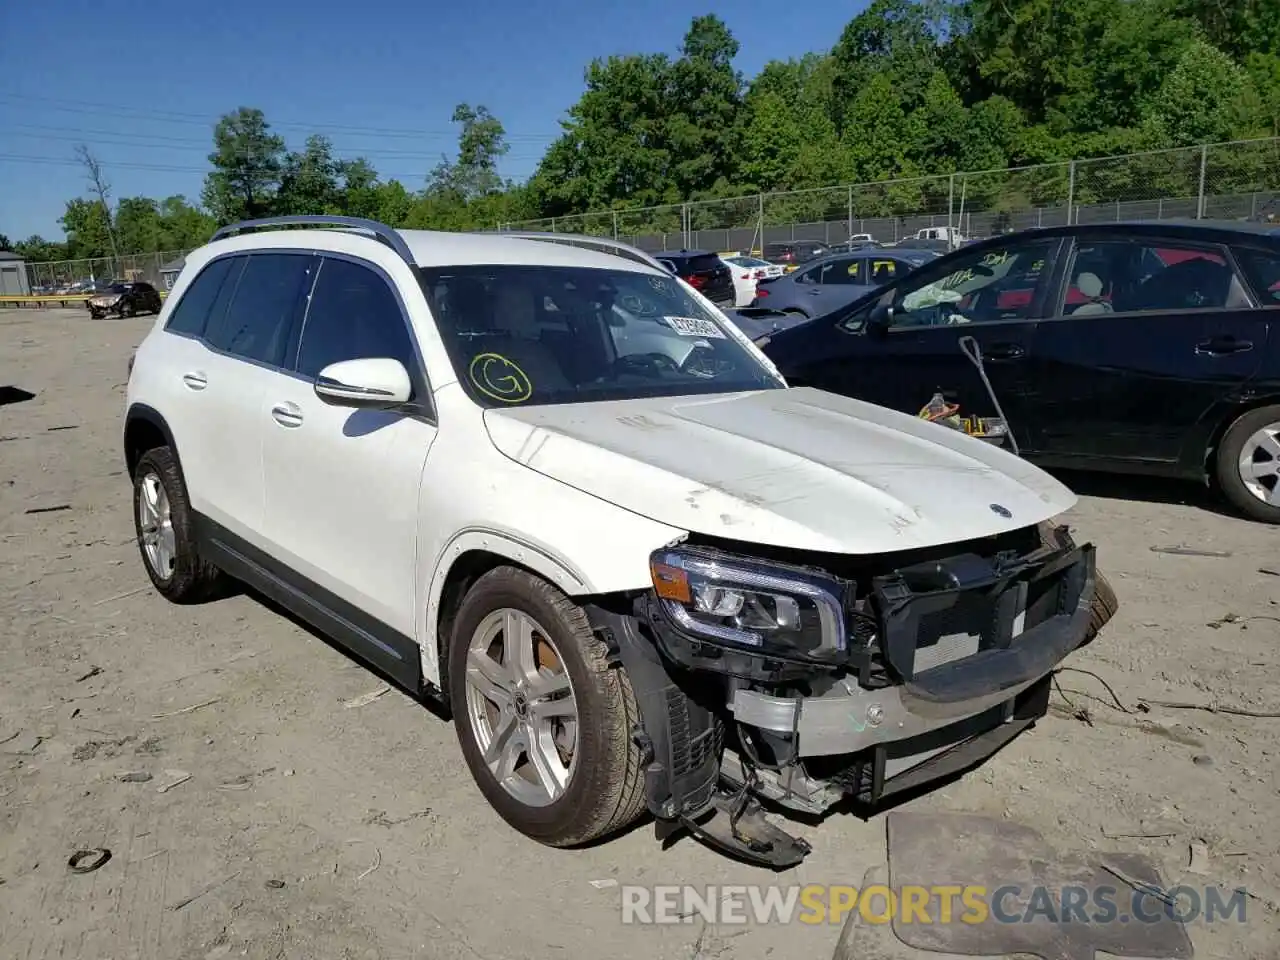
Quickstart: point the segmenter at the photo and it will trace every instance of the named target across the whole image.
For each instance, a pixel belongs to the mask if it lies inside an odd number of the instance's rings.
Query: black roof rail
[[[588,235],[545,232],[499,230],[490,232],[498,235],[522,239],[559,243],[618,256],[662,270],[662,265],[650,254],[636,247],[611,238],[597,237]]]
[[[371,219],[340,216],[310,215],[283,215],[242,221],[219,228],[212,237],[211,242],[252,230],[277,226],[342,227],[352,231],[366,232],[395,251],[408,265],[414,266],[415,262],[412,253],[401,235],[393,228],[385,224]]]

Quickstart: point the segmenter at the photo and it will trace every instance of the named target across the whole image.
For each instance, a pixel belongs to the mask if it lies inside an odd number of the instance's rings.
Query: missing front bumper
[[[869,660],[874,656],[887,664],[899,683],[869,690],[847,677],[815,697],[780,697],[748,689],[736,690],[730,708],[738,722],[793,739],[796,755],[800,758],[854,754],[889,743],[916,738],[981,715],[1016,698],[1043,679],[1087,637],[1096,572],[1092,545],[1051,547],[1033,557],[1010,564],[964,557],[901,571],[877,582],[882,607],[881,632],[874,646],[860,652]]]

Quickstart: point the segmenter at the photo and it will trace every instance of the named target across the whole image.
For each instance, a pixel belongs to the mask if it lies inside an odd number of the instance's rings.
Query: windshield
[[[631,270],[513,265],[420,269],[421,280],[442,338],[461,383],[475,401],[485,407],[568,403],[782,388],[785,384],[727,331],[723,317],[702,307],[674,278]]]

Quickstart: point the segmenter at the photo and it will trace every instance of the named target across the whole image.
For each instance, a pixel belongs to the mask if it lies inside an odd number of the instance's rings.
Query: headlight
[[[839,661],[846,656],[847,640],[843,611],[841,584],[830,578],[751,560],[684,548],[654,551],[650,560],[652,585],[665,613],[684,631],[714,643],[755,650],[763,654],[792,659]]]

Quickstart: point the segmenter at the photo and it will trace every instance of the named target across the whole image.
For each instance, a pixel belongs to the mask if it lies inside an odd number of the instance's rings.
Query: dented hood
[[[529,468],[633,512],[677,528],[741,541],[846,554],[879,553],[958,541],[1027,526],[1070,509],[1076,498],[1066,487],[1022,459],[951,429],[883,408],[807,387],[752,392],[486,410],[484,417],[490,437],[500,452]]]

